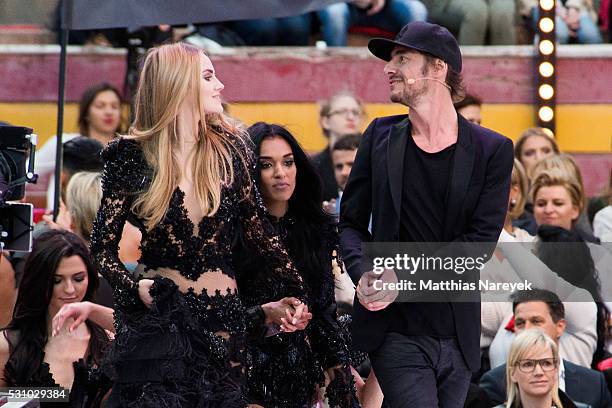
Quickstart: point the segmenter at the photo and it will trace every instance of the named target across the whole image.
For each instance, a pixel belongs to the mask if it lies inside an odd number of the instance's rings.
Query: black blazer
[[[573,364],[564,359],[563,361],[565,369],[565,392],[573,402],[578,403],[586,404],[594,408],[608,408],[612,407],[612,397],[610,396],[605,379],[602,373],[594,370]],[[492,402],[499,404],[506,400],[506,363],[485,373],[480,380],[480,386],[487,394]]]
[[[355,283],[360,279],[361,242],[397,242],[399,238],[401,201],[404,172],[403,167],[407,137],[411,137],[411,125],[407,114],[375,119],[364,133],[341,203],[340,226],[342,255],[349,274]],[[506,214],[513,161],[513,143],[500,134],[470,123],[458,114],[458,136],[450,186],[449,202],[444,224],[444,241],[479,242],[497,242]],[[452,307],[459,345],[469,368],[474,371],[478,370],[480,363],[480,303],[452,303]],[[376,312],[371,312],[364,308],[355,299],[353,327],[353,342],[356,347],[365,351],[374,351],[383,341],[388,323],[389,308]],[[371,213],[372,217],[372,235],[367,231]],[[409,304],[391,306],[409,307]]]

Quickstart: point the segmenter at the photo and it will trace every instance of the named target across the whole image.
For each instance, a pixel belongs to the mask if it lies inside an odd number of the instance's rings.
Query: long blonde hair
[[[512,381],[512,375],[513,371],[518,369],[516,365],[529,351],[538,346],[549,347],[558,366],[559,362],[559,355],[558,348],[555,342],[540,329],[530,329],[522,332],[517,335],[512,342],[508,355],[506,369],[507,397],[506,408],[517,408],[522,407],[518,384]],[[552,391],[552,399],[555,407],[559,408],[563,407],[559,397],[558,388],[558,384],[556,384]]]
[[[149,50],[143,65],[135,99],[135,118],[127,137],[137,140],[141,146],[146,160],[155,172],[149,188],[135,199],[132,210],[143,219],[146,227],[149,231],[162,220],[168,208],[172,196],[182,176],[181,165],[174,153],[180,142],[177,130],[178,115],[181,104],[186,98],[191,97],[202,119],[198,126],[198,135],[193,158],[192,173],[195,193],[204,216],[212,216],[218,211],[221,201],[221,185],[233,183],[234,177],[232,162],[232,153],[238,154],[244,164],[244,158],[236,142],[245,138],[236,136],[241,132],[221,115],[207,113],[202,110],[200,100],[200,88],[201,74],[200,57],[205,51],[184,43],[177,43],[158,46]]]

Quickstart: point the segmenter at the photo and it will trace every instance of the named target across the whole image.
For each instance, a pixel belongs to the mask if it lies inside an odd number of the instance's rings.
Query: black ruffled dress
[[[348,333],[338,323],[332,262],[338,255],[338,240],[335,228],[323,226],[323,243],[310,243],[313,251],[320,251],[326,267],[318,272],[318,279],[309,278],[296,254],[292,253],[290,243],[291,235],[297,221],[290,214],[280,219],[269,217],[303,277],[297,286],[282,276],[278,276],[244,252],[237,253],[239,268],[238,282],[242,301],[252,316],[260,305],[287,297],[296,297],[307,303],[313,316],[305,330],[288,333],[281,332],[266,337],[267,327],[263,326],[263,315],[259,325],[250,325],[248,341],[247,386],[249,402],[259,404],[267,408],[298,408],[311,407],[320,395],[320,389],[324,384],[324,370],[336,367],[334,381],[325,389],[330,407],[359,407],[355,394],[354,382],[349,369],[351,358],[347,343]]]
[[[114,289],[116,337],[111,356],[115,384],[107,407],[244,407],[246,403],[244,392],[244,369],[245,311],[235,289],[216,290],[209,294],[207,289],[179,291],[177,284],[163,272],[169,270],[178,271],[180,277],[195,282],[203,275],[213,271],[221,271],[224,276],[234,279],[231,245],[238,226],[263,259],[281,276],[297,274],[270,223],[265,219],[263,205],[255,188],[251,184],[252,154],[245,145],[242,157],[235,153],[233,163],[234,183],[222,186],[221,206],[214,216],[203,218],[198,227],[198,234],[194,235],[194,227],[183,204],[184,193],[178,188],[174,191],[165,218],[149,232],[142,226],[141,255],[139,262],[146,272],[160,270],[151,291],[154,302],[151,309],[145,308],[138,295],[137,282],[141,276],[132,276],[118,259],[118,246],[123,226],[128,218],[136,225],[143,222],[130,210],[135,197],[148,188],[153,175],[138,142],[128,139],[118,139],[110,143],[103,153],[105,164],[103,175],[103,198],[93,229],[91,250],[100,271]]]

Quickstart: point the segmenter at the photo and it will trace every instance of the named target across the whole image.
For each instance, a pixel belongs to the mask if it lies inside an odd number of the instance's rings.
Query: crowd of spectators
[[[162,43],[172,37],[184,37],[188,41],[204,47],[233,46],[306,46],[322,40],[329,47],[350,45],[349,34],[358,34],[393,38],[403,25],[413,21],[429,21],[446,27],[455,35],[461,45],[503,45],[526,44],[532,42],[537,30],[538,2],[534,0],[351,0],[335,3],[315,12],[294,16],[200,24],[196,20],[189,27],[175,27],[175,33],[166,25],[129,31],[122,29],[71,32],[70,42],[74,44],[90,44],[126,47],[130,38],[136,38],[144,44]],[[598,0],[559,0],[557,4],[555,22],[557,41],[563,43],[594,44],[612,40],[608,32],[610,28],[610,2]]]

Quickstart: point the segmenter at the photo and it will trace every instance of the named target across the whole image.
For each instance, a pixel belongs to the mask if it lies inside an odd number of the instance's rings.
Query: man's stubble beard
[[[410,92],[407,89],[408,85],[404,83],[404,89],[399,93],[391,93],[390,98],[391,102],[395,103],[399,103],[408,107],[416,106],[422,95],[426,94],[426,89],[423,83],[420,87]]]

